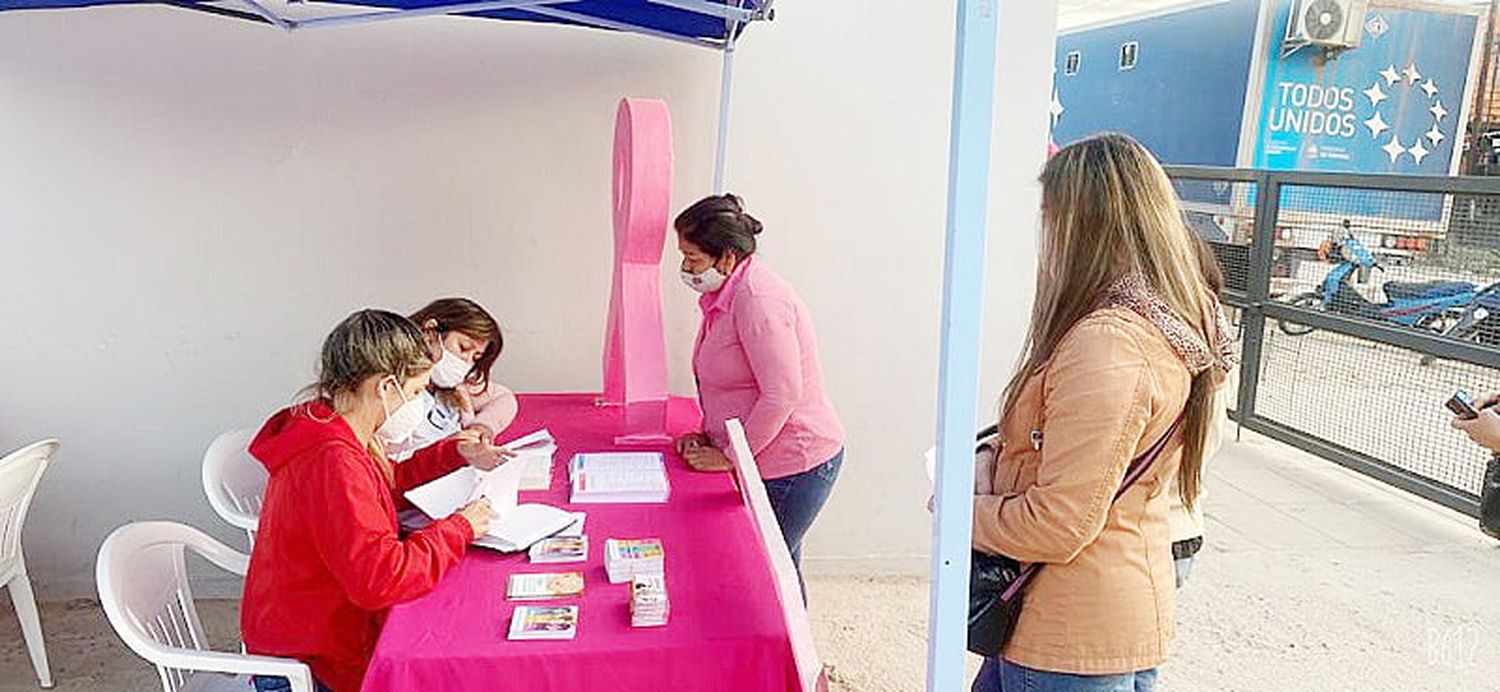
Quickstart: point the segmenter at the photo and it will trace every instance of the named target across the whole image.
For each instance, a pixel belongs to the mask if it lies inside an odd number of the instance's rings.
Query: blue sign
[[[1460,120],[1478,18],[1474,15],[1371,7],[1364,18],[1362,44],[1327,61],[1319,48],[1307,47],[1281,59],[1280,40],[1271,41],[1255,155],[1255,166],[1266,169],[1438,175],[1449,175],[1464,128]],[[1283,0],[1271,29],[1273,38],[1286,36],[1289,2]]]

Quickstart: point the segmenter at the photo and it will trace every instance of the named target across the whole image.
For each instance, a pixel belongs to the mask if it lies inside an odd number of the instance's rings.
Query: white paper
[[[520,452],[532,447],[556,446],[555,441],[549,430],[543,428],[513,440],[503,445],[502,448],[515,452]]]
[[[492,471],[485,472],[469,466],[457,470],[405,493],[405,497],[434,520],[446,518],[469,503],[480,498],[488,499],[495,512],[503,513],[516,507],[521,478],[525,468],[524,463],[506,462]]]
[[[515,507],[499,516],[491,525],[486,534],[475,540],[475,545],[503,552],[516,552],[525,550],[538,541],[558,534],[578,521],[574,514],[551,506],[536,504],[523,504]]]
[[[574,519],[573,523],[563,530],[554,535],[558,537],[583,537],[586,515],[583,511],[570,513]]]
[[[930,484],[935,484],[935,462],[936,452],[935,447],[931,447],[923,454],[924,462],[924,467]]]

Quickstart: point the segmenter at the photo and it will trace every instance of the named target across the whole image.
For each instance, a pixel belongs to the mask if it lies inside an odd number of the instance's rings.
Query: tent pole
[[[256,0],[240,0],[240,2],[248,7],[256,14],[262,17],[269,23],[285,31],[290,32],[295,29],[295,25],[291,22],[277,15],[264,5]]]
[[[926,689],[930,692],[948,692],[964,689],[975,438],[980,361],[981,324],[997,40],[996,0],[958,0],[950,144],[942,326],[940,353],[934,508]]]
[[[1056,33],[1058,0],[960,0],[958,7],[951,126],[947,232],[940,355],[938,429],[927,686],[928,692],[948,692],[964,689],[972,515],[975,434],[981,372],[983,297],[985,290],[987,220],[991,197],[1010,223],[1016,216],[1036,218],[1040,197],[1035,180],[1046,151],[1051,65]],[[1011,230],[1005,237],[1007,275],[994,277],[1005,287],[1026,287],[1035,267],[1031,234]],[[1009,303],[994,312],[990,319],[1005,320],[1010,345],[1019,345],[1028,310]],[[1006,94],[997,110],[995,94]],[[992,153],[994,133],[1002,133]]]
[[[733,75],[733,69],[735,48],[734,37],[730,35],[723,51],[717,132],[717,139],[713,186],[714,194],[722,194],[725,190],[725,178],[727,163],[727,154]]]

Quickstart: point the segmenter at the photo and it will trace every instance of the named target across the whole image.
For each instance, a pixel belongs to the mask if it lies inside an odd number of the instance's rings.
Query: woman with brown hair
[[[393,459],[406,459],[416,450],[451,436],[490,442],[516,418],[518,406],[514,392],[491,379],[491,371],[503,348],[503,337],[497,321],[480,305],[466,298],[444,298],[433,301],[410,316],[411,321],[422,329],[425,343],[433,360],[431,383],[420,395],[428,405],[427,418],[407,443],[392,451]]]
[[[704,417],[704,429],[678,438],[676,449],[695,470],[721,471],[732,467],[725,451],[731,449],[725,425],[731,418],[740,420],[776,518],[799,575],[803,539],[829,497],[843,464],[845,430],[826,392],[810,312],[795,291],[756,254],[762,226],[732,193],[707,197],[690,206],[675,219],[683,282],[699,294],[703,317],[692,360]]]
[[[973,548],[1044,566],[1029,586],[1015,631],[999,658],[986,660],[974,690],[1151,690],[1173,635],[1175,580],[1168,516],[1171,493],[1192,508],[1198,496],[1205,439],[1214,416],[1215,395],[1234,353],[1221,308],[1199,265],[1198,248],[1163,169],[1140,144],[1122,135],[1102,135],[1066,146],[1048,161],[1041,176],[1043,202],[1036,298],[1021,362],[1006,388],[1001,418],[1001,448],[987,493],[974,497]],[[1145,474],[1112,503],[1130,463],[1170,433],[1174,438]]]

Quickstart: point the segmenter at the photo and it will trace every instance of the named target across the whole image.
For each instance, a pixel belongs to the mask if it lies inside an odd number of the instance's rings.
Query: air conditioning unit
[[[1368,4],[1368,0],[1294,0],[1291,4],[1291,13],[1283,46],[1283,56],[1307,46],[1323,47],[1325,54],[1331,55],[1341,51],[1358,47],[1361,41]]]

